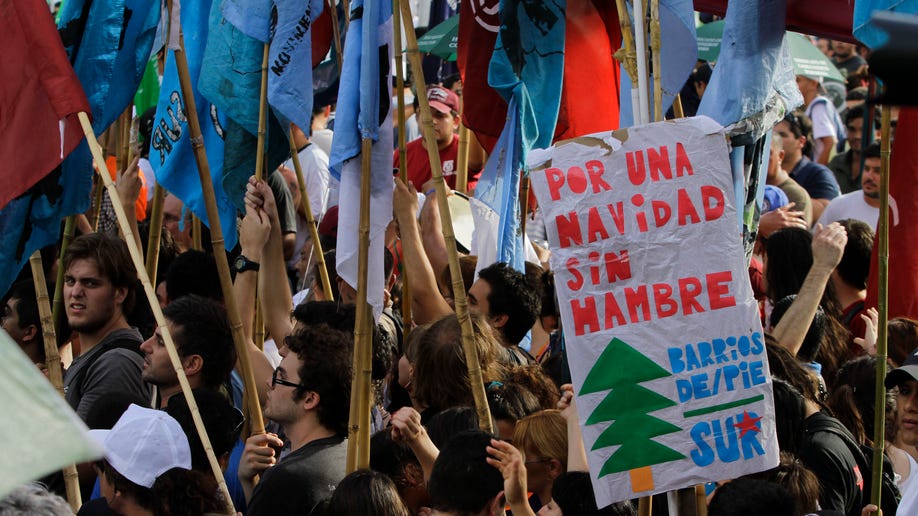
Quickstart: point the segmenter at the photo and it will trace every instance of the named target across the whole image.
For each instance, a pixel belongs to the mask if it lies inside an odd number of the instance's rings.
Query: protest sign
[[[658,123],[564,141],[530,160],[532,183],[546,222],[565,339],[598,506],[709,481],[728,479],[774,467],[779,462],[770,379],[759,315],[748,278],[734,198],[727,143],[721,127],[710,119],[703,117]]]

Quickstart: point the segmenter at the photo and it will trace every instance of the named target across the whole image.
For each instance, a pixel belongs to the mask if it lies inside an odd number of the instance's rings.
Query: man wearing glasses
[[[281,426],[290,443],[290,452],[278,462],[277,453],[284,442],[274,434],[252,435],[246,442],[239,468],[239,476],[248,504],[247,516],[282,514],[307,514],[318,504],[332,495],[335,487],[345,475],[346,441],[352,373],[351,355],[353,346],[349,335],[322,325],[303,328],[285,339],[288,352],[273,374],[263,414]],[[259,474],[261,478],[256,487],[253,480]]]

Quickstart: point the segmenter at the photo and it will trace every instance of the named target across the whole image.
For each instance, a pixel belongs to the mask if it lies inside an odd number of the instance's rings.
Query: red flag
[[[787,0],[787,9],[786,24],[788,29],[813,35],[853,43],[857,43],[852,34],[853,8],[854,3],[849,0],[824,0],[817,2],[806,0]],[[694,0],[694,6],[697,11],[714,14],[723,17],[727,7],[727,0]]]
[[[312,60],[313,69],[320,64],[328,53],[331,47],[333,40],[333,28],[331,14],[327,4],[325,8],[319,16],[313,23],[311,27]]]
[[[81,142],[83,135],[76,113],[81,111],[90,112],[87,99],[66,55],[46,2],[42,0],[0,0],[0,46],[3,50],[3,57],[0,61],[0,126],[0,164],[5,170],[5,181],[0,182],[0,208],[27,190],[61,163],[64,157]]]
[[[918,239],[918,150],[915,144],[918,140],[918,108],[911,107],[900,110],[891,157],[889,176],[889,211],[888,318],[903,317],[918,318],[918,273],[918,263],[913,246]],[[877,306],[878,254],[878,241],[875,240],[865,307]]]
[[[463,99],[463,122],[476,136],[486,151],[490,154],[505,124],[506,119],[507,103],[488,83],[488,70],[500,25],[499,16],[499,0],[461,0],[457,52],[457,63],[462,81]]]
[[[597,132],[617,129],[619,120],[619,63],[613,57],[614,52],[621,44],[621,35],[614,0],[568,0],[566,14],[565,54],[563,86],[560,110],[555,132],[554,140],[567,139]]]

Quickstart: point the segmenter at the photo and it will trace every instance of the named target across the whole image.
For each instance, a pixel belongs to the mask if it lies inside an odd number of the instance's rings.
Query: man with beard
[[[875,142],[864,150],[865,163],[861,178],[861,189],[840,196],[832,200],[820,217],[819,222],[825,226],[829,223],[845,219],[854,219],[862,221],[870,225],[875,232],[879,215],[881,176],[881,169],[880,146],[879,142]]]
[[[73,361],[64,378],[65,398],[81,418],[85,420],[95,404],[111,393],[129,394],[144,399],[149,397],[149,391],[141,378],[143,359],[139,347],[143,339],[137,329],[128,325],[127,316],[133,309],[137,277],[124,242],[98,233],[79,236],[68,246],[62,265],[65,271],[63,292],[68,324],[75,333],[80,345],[80,353]]]
[[[186,376],[192,389],[205,388],[216,392],[228,382],[236,360],[236,352],[225,309],[215,301],[194,294],[181,297],[167,305],[163,312],[169,331],[172,336]],[[145,355],[143,363],[142,380],[159,388],[160,408],[167,406],[170,397],[181,392],[179,381],[169,357],[159,327],[152,336],[140,346]]]
[[[240,462],[238,474],[248,502],[247,516],[283,514],[309,514],[315,506],[332,495],[335,487],[345,477],[346,441],[352,373],[350,336],[321,324],[302,328],[285,339],[287,353],[274,373],[264,409],[264,416],[279,424],[290,442],[290,452],[277,461],[275,448],[280,449],[284,442],[275,434],[254,435],[248,438]],[[254,478],[260,474],[262,480],[254,487]]]

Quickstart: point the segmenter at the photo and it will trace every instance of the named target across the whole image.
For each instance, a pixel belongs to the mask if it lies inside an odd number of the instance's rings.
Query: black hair
[[[881,147],[880,142],[874,141],[865,148],[863,152],[863,158],[872,158],[881,159]]]
[[[377,432],[371,437],[370,446],[370,468],[391,477],[398,487],[405,483],[405,469],[413,465],[420,469],[420,463],[408,444],[403,441],[396,441],[392,439],[391,427]]]
[[[209,513],[225,513],[226,507],[218,494],[216,482],[212,475],[193,470],[186,470],[178,467],[170,469],[157,477],[152,487],[148,488],[135,484],[120,473],[107,461],[103,459],[95,464],[111,484],[114,490],[129,494],[140,507],[150,510],[158,516],[188,516]]]
[[[322,324],[314,326],[307,326],[285,338],[285,342],[291,353],[295,353],[301,362],[297,372],[301,386],[296,388],[295,399],[302,400],[309,391],[317,393],[320,400],[316,410],[320,425],[342,436],[346,434],[349,414],[351,384],[353,377],[352,357],[353,339],[346,333]]]
[[[213,300],[193,294],[189,294],[174,300],[163,310],[163,315],[176,327],[173,336],[179,356],[201,355],[203,362],[201,373],[204,385],[212,389],[217,389],[229,380],[229,376],[236,363],[237,355],[225,308]]]
[[[709,516],[795,516],[795,501],[789,492],[780,485],[766,481],[747,478],[739,478],[718,487],[709,505],[708,512]]]
[[[410,512],[402,500],[393,481],[384,474],[368,469],[353,471],[338,484],[325,508],[325,516],[357,516],[374,515],[409,516]]]
[[[597,508],[594,491],[589,473],[581,471],[571,471],[562,474],[552,483],[552,500],[558,505],[563,515],[592,516],[633,516],[637,513],[630,501],[617,502],[601,509]]]
[[[841,259],[836,269],[840,278],[846,283],[860,290],[866,289],[869,275],[871,257],[875,233],[869,224],[855,219],[844,219],[838,222],[844,227],[848,237]]]
[[[440,411],[433,416],[426,425],[427,433],[431,440],[437,448],[443,448],[458,432],[479,429],[479,422],[475,408],[467,406],[462,406],[458,407],[453,407]]]
[[[31,279],[24,279],[14,283],[7,294],[2,301],[4,303],[13,299],[17,300],[14,309],[17,316],[19,329],[24,329],[31,325],[36,326],[35,341],[37,345],[36,349],[38,356],[42,363],[45,361],[45,351],[43,346],[44,338],[38,306],[34,283]],[[53,292],[53,284],[47,288]]]
[[[513,383],[502,383],[493,382],[487,386],[486,393],[490,412],[494,420],[502,420],[515,422],[542,409],[538,399],[530,390],[523,386]]]
[[[479,514],[503,489],[503,479],[501,473],[485,461],[488,456],[486,448],[494,436],[479,430],[458,433],[444,446],[436,460],[428,484],[432,509],[447,512],[458,512],[464,514]]]
[[[243,416],[221,393],[208,389],[194,389],[193,394],[216,458],[230,454],[239,438]],[[177,394],[170,397],[164,411],[171,416],[179,423],[188,439],[191,452],[192,468],[209,474],[211,470],[202,442],[196,428],[185,395]]]
[[[342,303],[335,301],[308,301],[298,305],[294,308],[293,315],[297,322],[306,326],[325,324],[332,328],[349,334],[352,338],[351,348],[353,348],[353,335],[356,317],[356,305]],[[398,345],[394,337],[379,324],[373,325],[372,346],[373,353],[372,360],[372,379],[377,380],[384,378],[391,369],[396,360]]]
[[[166,279],[166,289],[168,297],[172,301],[189,294],[194,294],[218,301],[223,301],[223,293],[220,283],[219,274],[214,256],[203,251],[189,250],[176,256],[169,268]]]
[[[780,450],[799,455],[804,435],[804,422],[806,418],[806,409],[804,397],[791,384],[774,377],[772,386],[774,395],[776,433]]]
[[[499,330],[507,343],[517,344],[531,328],[540,312],[540,295],[530,284],[525,275],[502,262],[497,262],[479,271],[479,279],[486,281],[490,287],[490,292],[488,296],[489,316],[498,315],[507,315],[507,323]]]

